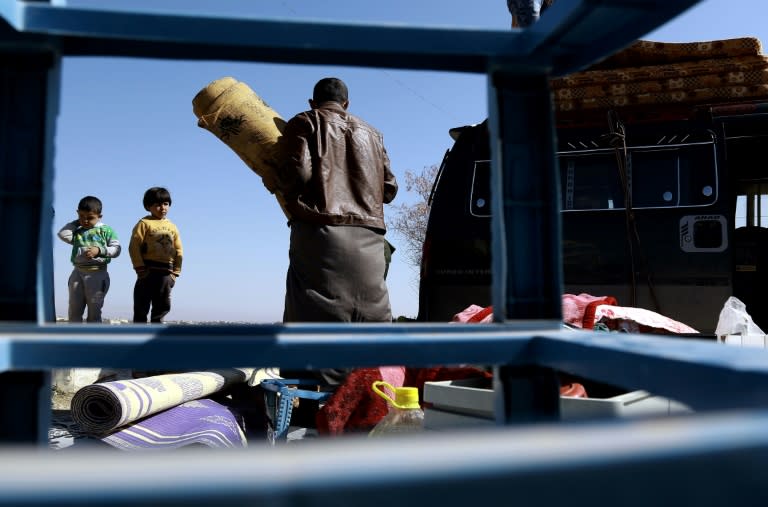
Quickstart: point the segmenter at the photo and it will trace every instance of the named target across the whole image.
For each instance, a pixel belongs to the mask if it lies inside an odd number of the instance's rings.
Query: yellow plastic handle
[[[395,393],[395,387],[388,383],[384,381],[375,381],[372,385],[372,390],[378,395],[387,401],[390,405],[396,406],[396,401],[391,396],[379,389],[379,386],[384,386],[388,388],[392,393]]]

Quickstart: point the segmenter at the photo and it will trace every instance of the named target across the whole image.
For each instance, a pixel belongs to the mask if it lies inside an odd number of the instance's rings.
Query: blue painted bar
[[[554,118],[547,76],[521,76],[517,74],[497,72],[491,75],[489,98],[490,108],[489,122],[492,162],[491,166],[492,212],[491,234],[493,251],[502,253],[492,257],[494,279],[492,297],[495,321],[531,318],[560,320],[563,288],[559,202],[555,198],[559,193],[559,175],[555,158],[555,140]]]
[[[6,353],[0,356],[0,369],[30,369],[68,367],[199,368],[230,367],[234,364],[258,366],[280,366],[284,368],[362,366],[376,366],[384,364],[428,365],[470,363],[491,364],[498,361],[511,360],[524,352],[530,339],[533,326],[516,323],[502,326],[477,325],[473,327],[452,325],[333,325],[294,324],[283,326],[256,325],[250,326],[109,326],[83,325],[19,326],[11,329],[0,327],[0,341]]]
[[[598,2],[586,0],[559,0],[535,30],[492,31],[472,29],[319,22],[276,19],[231,18],[100,10],[60,6],[20,0],[0,0],[0,15],[20,33],[55,35],[64,54],[70,56],[97,55],[200,60],[231,60],[344,65],[486,73],[491,66],[527,72],[562,74],[582,68],[600,57],[612,53],[695,4],[699,0],[649,0]]]
[[[438,505],[442,507],[463,507],[477,505],[600,506],[645,507],[652,505],[738,506],[764,505],[768,487],[764,473],[768,464],[768,413],[764,411],[677,419],[582,425],[566,425],[428,434],[377,441],[351,437],[275,448],[257,447],[241,451],[199,449],[147,455],[94,449],[89,452],[36,452],[5,448],[3,473],[0,477],[0,505],[114,506],[137,505],[236,505],[324,507],[330,505],[362,505],[373,507]]]
[[[647,335],[552,330],[540,322],[526,323],[511,322],[491,325],[423,324],[369,325],[295,324],[283,326],[92,326],[0,326],[0,370],[43,370],[66,367],[101,367],[151,369],[205,369],[231,366],[305,368],[378,366],[384,364],[419,366],[470,364],[523,366],[536,365],[562,371],[633,390],[642,389],[680,401],[700,411],[739,408],[760,408],[768,406],[768,350],[727,346],[711,340],[685,339]]]

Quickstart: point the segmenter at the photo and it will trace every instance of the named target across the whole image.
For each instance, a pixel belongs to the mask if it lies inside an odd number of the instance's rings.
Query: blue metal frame
[[[0,476],[0,506],[123,506],[236,505],[325,507],[329,505],[387,507],[394,501],[403,506],[436,505],[454,507],[481,505],[569,506],[582,507],[606,506],[693,505],[698,506],[765,505],[765,469],[768,464],[768,413],[759,411],[678,420],[556,427],[545,425],[518,430],[502,429],[477,432],[429,433],[410,439],[372,441],[353,437],[286,447],[250,449],[246,452],[199,450],[144,455],[107,452],[64,452],[56,456],[5,449],[2,457],[7,465]]]
[[[261,381],[260,385],[264,392],[264,398],[269,426],[267,437],[268,441],[273,444],[286,441],[290,426],[292,415],[294,399],[301,399],[325,401],[333,394],[329,391],[307,390],[303,386],[322,386],[322,382],[316,380],[298,379],[266,379]]]
[[[694,0],[559,0],[535,26],[510,32],[128,13],[71,8],[42,1],[0,0],[0,15],[9,25],[0,27],[0,53],[38,52],[51,55],[46,92],[37,98],[46,104],[45,142],[40,148],[41,199],[39,253],[36,260],[9,258],[0,263],[1,275],[11,275],[18,262],[33,262],[37,275],[36,323],[0,326],[0,436],[5,441],[47,444],[47,370],[60,367],[207,368],[244,364],[293,368],[342,366],[486,364],[496,366],[497,421],[506,427],[480,434],[425,435],[406,444],[339,440],[260,454],[261,466],[254,464],[252,453],[161,455],[113,460],[111,455],[68,455],[66,462],[26,450],[6,453],[4,473],[0,475],[0,505],[79,504],[86,498],[94,505],[201,503],[256,500],[261,504],[325,505],[332,502],[390,505],[395,491],[398,503],[457,505],[502,499],[526,503],[591,504],[607,495],[609,504],[638,505],[658,500],[714,505],[757,502],[768,489],[762,475],[767,456],[768,352],[725,347],[701,340],[561,331],[560,322],[560,237],[551,104],[546,86],[547,78],[577,70],[622,47],[698,2]],[[495,324],[470,326],[410,324],[158,327],[57,326],[43,323],[52,317],[50,248],[52,160],[51,151],[61,56],[96,55],[350,65],[476,72],[488,74],[495,207],[493,230]],[[625,424],[532,426],[528,422],[557,419],[557,392],[551,381],[555,369],[632,389],[644,389],[685,402],[701,413],[688,419]],[[7,425],[13,420],[26,421],[35,427],[32,436]],[[537,400],[519,404],[515,391],[537,392]],[[28,402],[13,406],[7,393],[30,393]],[[132,482],[122,480],[130,459]],[[719,413],[726,409],[751,409],[734,415]],[[638,473],[654,484],[636,484]],[[19,212],[6,202],[3,213]],[[2,171],[21,171],[6,163]]]
[[[395,364],[410,366],[477,364],[517,366],[536,365],[618,385],[630,390],[643,389],[684,402],[699,411],[738,408],[768,408],[768,351],[727,346],[708,340],[674,338],[663,336],[548,330],[541,323],[511,321],[507,323],[468,326],[451,324],[439,325],[415,324],[375,325],[293,324],[281,326],[262,325],[244,326],[104,326],[92,325],[4,326],[0,331],[0,370],[30,370],[68,367],[162,369],[171,366],[182,369],[224,368],[238,363],[260,368],[278,365],[288,369],[306,368],[310,357],[313,367],[361,367]]]
[[[591,0],[560,0],[536,26],[525,30],[501,31],[454,28],[433,28],[271,19],[233,18],[99,10],[52,5],[44,1],[2,0],[0,14],[18,33],[46,35],[66,56],[124,56],[197,60],[227,60],[346,65],[486,73],[493,67],[557,75],[571,72],[619,49],[694,5],[700,0],[617,0],[602,2]]]

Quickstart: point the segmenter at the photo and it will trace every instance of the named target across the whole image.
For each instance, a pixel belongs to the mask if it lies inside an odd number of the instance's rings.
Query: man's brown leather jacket
[[[398,189],[396,179],[391,171],[389,158],[383,144],[383,138],[380,132],[361,119],[349,113],[338,103],[326,102],[311,110],[298,114],[287,123],[277,147],[284,162],[278,173],[278,186],[286,200],[286,206],[293,220],[329,225],[353,225],[385,230],[383,204],[393,201]]]

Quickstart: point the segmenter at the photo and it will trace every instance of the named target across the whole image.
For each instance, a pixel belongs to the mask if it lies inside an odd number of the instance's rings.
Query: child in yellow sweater
[[[171,292],[181,271],[183,250],[178,228],[166,217],[172,202],[169,191],[161,187],[152,187],[145,192],[143,199],[144,208],[151,214],[140,219],[133,229],[129,245],[129,253],[137,278],[134,289],[134,323],[147,323],[147,317],[151,306],[150,322],[159,324],[171,309]]]

